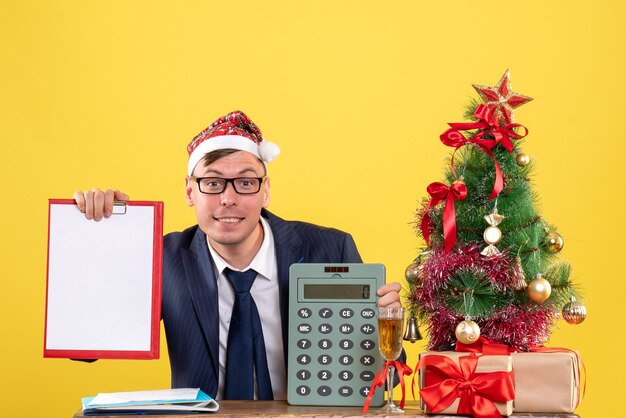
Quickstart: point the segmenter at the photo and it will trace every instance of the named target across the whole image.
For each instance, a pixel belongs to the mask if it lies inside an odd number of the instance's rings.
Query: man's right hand
[[[95,188],[85,192],[79,191],[75,192],[73,197],[80,211],[84,213],[87,219],[98,221],[111,216],[113,212],[113,205],[115,201],[125,201],[129,200],[129,196],[118,190],[111,190],[109,189],[104,191]]]

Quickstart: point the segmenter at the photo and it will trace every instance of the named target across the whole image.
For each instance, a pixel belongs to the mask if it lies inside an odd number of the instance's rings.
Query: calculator
[[[381,264],[370,264],[343,263],[339,264],[293,264],[290,269],[288,344],[288,404],[296,405],[363,406],[377,371],[384,363],[378,348],[377,313],[377,289],[385,283],[385,267]],[[383,390],[376,390],[371,402],[374,406],[383,404]]]

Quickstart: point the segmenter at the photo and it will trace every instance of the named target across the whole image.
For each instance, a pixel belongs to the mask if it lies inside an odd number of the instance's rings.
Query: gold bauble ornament
[[[418,262],[414,262],[410,264],[409,264],[405,270],[405,277],[408,282],[412,283],[416,282],[419,278],[422,268],[421,264]]]
[[[534,279],[528,284],[527,291],[530,299],[538,303],[542,303],[547,300],[550,296],[551,292],[551,285],[546,279],[545,280],[539,272]]]
[[[530,162],[530,157],[527,155],[523,153],[519,153],[516,158],[517,165],[523,167],[527,166]]]
[[[471,344],[475,342],[479,339],[480,335],[480,329],[478,325],[472,320],[466,319],[458,324],[455,330],[455,335],[458,341],[464,344]]]
[[[572,295],[571,301],[564,305],[562,309],[562,317],[567,323],[575,325],[583,322],[586,317],[586,307],[581,303],[575,300],[575,299]]]
[[[544,248],[549,252],[553,253],[557,253],[561,251],[564,245],[564,241],[560,234],[554,231],[551,231],[546,234],[544,241]]]

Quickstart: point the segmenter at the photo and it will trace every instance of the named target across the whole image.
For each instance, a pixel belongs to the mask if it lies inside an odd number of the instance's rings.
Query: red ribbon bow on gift
[[[486,338],[481,336],[476,342],[469,344],[465,344],[458,341],[456,343],[455,351],[460,352],[468,352],[481,353],[485,355],[509,355],[516,350],[506,345],[494,342]]]
[[[467,188],[465,184],[461,182],[454,182],[451,187],[439,182],[434,182],[427,187],[427,191],[431,197],[431,199],[422,217],[421,228],[423,236],[427,244],[429,244],[430,229],[429,226],[430,221],[429,210],[441,202],[445,200],[445,205],[443,217],[444,245],[446,255],[454,245],[456,241],[456,224],[454,204],[454,200],[464,200],[467,196]]]
[[[496,176],[493,188],[488,200],[491,200],[499,194],[503,188],[503,177],[501,169],[496,159],[491,150],[499,143],[509,152],[513,151],[514,145],[511,139],[520,139],[524,137],[528,134],[528,130],[523,125],[511,123],[500,127],[499,121],[493,116],[493,109],[483,104],[479,104],[474,112],[474,116],[479,119],[477,122],[465,123],[448,123],[451,128],[440,135],[441,141],[446,145],[456,148],[451,160],[452,171],[456,178],[454,163],[454,154],[458,149],[467,144],[475,144],[493,159],[494,163]],[[471,138],[467,138],[459,131],[481,129],[478,133]],[[521,127],[524,131],[523,136],[517,133],[512,129]],[[484,137],[489,134],[494,139],[488,139]]]
[[[362,412],[364,414],[367,412],[377,386],[382,386],[385,384],[389,367],[393,366],[396,369],[401,386],[402,392],[402,396],[399,408],[404,410],[405,398],[405,387],[404,376],[408,376],[412,374],[413,370],[406,364],[395,360],[391,361],[388,361],[379,369],[369,390]]]
[[[459,357],[459,366],[448,357],[437,355],[430,355],[421,358],[416,368],[429,367],[434,367],[448,377],[444,380],[420,389],[420,397],[432,412],[439,412],[450,406],[456,398],[460,398],[457,414],[470,414],[478,418],[498,418],[502,416],[493,402],[506,402],[515,398],[514,380],[511,372],[501,371],[497,372],[479,373],[474,372],[478,362],[478,358],[473,352],[471,355]]]

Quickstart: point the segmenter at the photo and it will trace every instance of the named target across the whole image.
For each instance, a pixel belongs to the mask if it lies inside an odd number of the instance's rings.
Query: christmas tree
[[[470,122],[454,123],[439,137],[444,144],[453,148],[444,182],[433,182],[426,188],[430,196],[416,212],[416,228],[428,245],[406,269],[409,309],[419,322],[426,324],[430,339],[429,348],[433,350],[451,349],[457,341],[467,344],[475,343],[481,335],[489,340],[507,345],[517,350],[526,351],[543,345],[547,341],[560,312],[569,323],[581,323],[586,314],[584,306],[576,300],[580,295],[570,279],[571,265],[557,259],[564,242],[554,226],[537,212],[537,199],[530,180],[534,164],[520,148],[529,131],[524,126],[513,122],[513,110],[533,99],[513,92],[508,70],[495,87],[473,85],[481,98],[470,103],[465,116]]]

